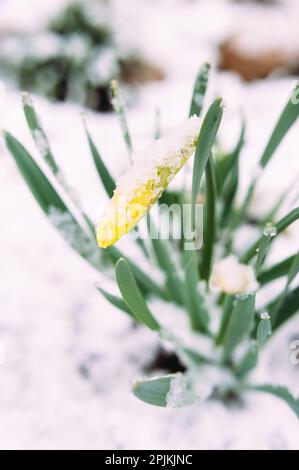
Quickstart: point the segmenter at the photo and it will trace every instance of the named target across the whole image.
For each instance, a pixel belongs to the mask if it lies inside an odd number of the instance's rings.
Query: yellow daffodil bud
[[[176,174],[195,151],[200,125],[199,117],[193,116],[183,124],[156,141],[143,151],[132,154],[133,164],[118,180],[112,199],[107,204],[97,229],[97,240],[100,247],[104,248],[113,244],[134,227],[157,200]]]

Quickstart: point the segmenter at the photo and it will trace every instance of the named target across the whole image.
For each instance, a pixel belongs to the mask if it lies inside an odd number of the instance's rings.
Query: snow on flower
[[[171,380],[169,390],[166,397],[166,406],[170,408],[178,408],[189,405],[196,404],[200,404],[207,400],[211,393],[213,388],[209,382],[204,380],[199,381],[195,373],[190,371],[191,372],[183,374],[178,372]]]
[[[262,312],[260,316],[261,319],[264,320],[269,320],[271,318],[269,314],[267,313],[269,312]]]
[[[194,152],[200,127],[200,121],[198,117],[192,115],[186,122],[153,143],[144,150],[132,155],[133,164],[118,180],[114,194],[105,209],[97,229],[97,239],[99,246],[104,248],[113,244],[132,229],[146,213],[157,200],[173,178]]]
[[[212,274],[209,282],[211,290],[224,292],[230,294],[248,294],[254,291],[258,286],[253,268],[244,264],[240,263],[234,255],[230,255],[216,263],[213,268]]]

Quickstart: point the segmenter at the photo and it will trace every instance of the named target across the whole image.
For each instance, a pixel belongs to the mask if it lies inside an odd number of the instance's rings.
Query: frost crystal
[[[166,399],[166,403],[167,407],[173,408],[177,408],[188,405],[196,404],[200,404],[204,402],[210,395],[212,391],[212,385],[205,383],[199,383],[199,381],[195,379],[196,374],[191,372],[183,374],[184,373],[177,373],[172,379],[170,383],[170,388],[167,394]]]
[[[22,94],[23,103],[25,106],[32,107],[33,105],[32,99],[30,95],[28,94],[30,93],[24,92]]]
[[[194,97],[194,101],[195,103],[198,107],[203,105],[204,99],[203,95],[199,92],[197,93],[196,93]]]
[[[49,146],[46,138],[43,132],[39,129],[35,129],[32,131],[34,140],[42,156],[45,157],[49,152]]]
[[[111,82],[112,100],[111,100],[113,107],[115,111],[118,115],[121,115],[123,110],[125,107],[125,102],[122,95],[119,90],[118,80],[112,80]]]
[[[261,312],[260,318],[263,320],[269,320],[271,318],[269,314],[267,313],[269,312],[263,312],[262,314]]]

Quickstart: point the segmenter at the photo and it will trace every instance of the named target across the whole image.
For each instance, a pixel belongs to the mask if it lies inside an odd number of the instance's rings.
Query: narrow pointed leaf
[[[235,198],[237,193],[239,181],[239,161],[237,160],[225,185],[224,189],[222,193],[223,206],[223,210],[221,218],[221,222],[224,227],[228,224],[231,229],[234,227],[236,214],[233,211],[233,206]]]
[[[277,302],[277,305],[274,312],[273,311],[274,323],[276,319],[276,317],[280,309],[283,304],[286,297],[289,291],[290,286],[292,282],[295,278],[299,270],[299,251],[298,253],[294,258],[289,270],[285,287],[279,298]]]
[[[63,236],[72,248],[76,251],[93,266],[98,269],[102,269],[105,256],[97,247],[94,239],[89,237],[82,228],[52,184],[25,148],[9,133],[5,131],[4,135],[6,144],[9,151],[13,157],[28,187],[43,211],[49,218],[51,222]]]
[[[111,294],[102,288],[98,286],[97,288],[106,299],[109,302],[114,306],[126,313],[136,320],[131,311],[127,306],[125,302],[119,297]]]
[[[197,196],[200,188],[200,184],[216,137],[220,124],[223,112],[223,103],[221,98],[217,98],[210,107],[204,119],[199,135],[195,153],[193,170],[192,191],[192,195],[191,199],[193,208],[192,212],[193,226],[194,226],[195,215],[194,213]]]
[[[276,279],[284,276],[287,275],[290,269],[296,255],[293,255],[278,263],[266,269],[262,270],[259,274],[257,278],[258,282],[262,285],[266,284]]]
[[[204,300],[198,291],[199,278],[198,271],[198,265],[196,253],[194,250],[184,250],[183,254],[184,258],[184,266],[185,280],[184,284],[185,300],[185,304],[189,315],[192,328],[199,331],[206,332],[208,325],[209,321],[209,317],[204,304]]]
[[[170,389],[171,381],[175,375],[168,375],[163,377],[140,381],[136,382],[133,386],[133,393],[136,397],[145,402],[152,405],[163,407],[167,407],[167,395]]]
[[[293,410],[299,420],[299,398],[294,396],[286,387],[268,384],[264,384],[266,385],[261,385],[251,386],[250,389],[256,391],[268,393],[273,395],[281,399]]]
[[[273,302],[267,306],[267,310],[271,316],[273,332],[275,330],[299,312],[299,286],[286,295],[282,304],[278,310],[277,307],[277,303],[279,300],[280,296]]]
[[[285,216],[277,222],[276,226],[277,230],[277,233],[280,233],[287,229],[287,227],[297,220],[298,220],[299,216],[299,207],[297,207],[291,211]]]
[[[272,238],[271,234],[263,234],[263,236],[261,237],[258,249],[257,258],[255,265],[255,272],[256,276],[258,275],[262,267],[267,255]]]
[[[41,155],[52,171],[55,175],[59,172],[59,168],[52,153],[49,142],[34,107],[33,102],[31,98],[28,93],[23,93],[23,108],[27,123],[29,127],[34,141]]]
[[[65,212],[67,209],[65,204],[52,185],[27,151],[20,143],[20,142],[9,133],[5,131],[4,135],[7,147],[14,159],[23,177],[37,201],[45,213],[49,213],[49,208],[52,206]]]
[[[128,127],[126,115],[125,104],[123,97],[119,88],[118,80],[112,80],[111,84],[112,102],[113,108],[117,115],[125,142],[128,150],[129,154],[131,154],[133,150],[132,141]]]
[[[109,246],[105,251],[111,258],[115,264],[121,258],[125,258],[128,262],[135,278],[136,278],[137,282],[143,293],[148,294],[153,294],[163,299],[167,298],[165,294],[160,287],[149,275],[139,268],[137,264],[133,262],[130,258],[128,258],[118,249],[114,246]]]
[[[299,251],[296,256],[293,259],[288,275],[287,283],[286,287],[288,288],[294,279],[299,271]]]
[[[201,274],[202,278],[208,280],[210,276],[211,268],[213,257],[213,251],[216,235],[216,182],[213,161],[211,155],[207,164],[206,171],[206,197],[204,209],[203,241],[203,245],[201,267]]]
[[[186,347],[182,346],[181,349],[182,353],[190,360],[196,365],[199,366],[206,364],[216,364],[216,361],[208,357],[203,355],[197,351],[188,347]]]
[[[168,240],[161,239],[156,227],[155,226],[152,218],[149,216],[147,219],[148,224],[153,235],[151,237],[151,241],[153,249],[157,262],[160,267],[165,273],[167,286],[172,297],[174,301],[179,304],[183,304],[183,297],[182,292],[183,286],[178,274],[178,270],[173,261],[171,252],[170,248],[168,244]]]
[[[287,103],[282,112],[260,159],[260,167],[265,168],[287,133],[296,121],[299,115],[299,101],[298,97],[299,89],[299,81],[295,87]],[[250,185],[244,200],[233,221],[233,227],[235,227],[242,223],[245,217],[255,189],[258,180],[258,176],[256,176]]]
[[[95,225],[79,205],[78,201],[74,201],[73,193],[70,187],[67,183],[58,166],[50,147],[49,141],[34,106],[32,99],[28,93],[23,93],[23,109],[27,123],[36,146],[41,156],[50,169],[56,180],[57,184],[61,186],[68,195],[71,201],[73,202],[85,221],[93,238],[95,238]]]
[[[89,131],[85,122],[84,121],[86,133],[91,154],[98,174],[106,192],[110,199],[112,197],[114,192],[115,186],[115,182],[107,168],[104,163]]]
[[[144,298],[138,286],[134,276],[130,267],[128,263],[125,259],[120,259],[117,263],[115,268],[116,272],[116,277],[117,283],[123,298],[125,302],[137,320],[145,324],[149,328],[155,331],[159,331],[161,328],[159,324],[150,311]]]
[[[240,154],[245,142],[245,121],[243,120],[241,127],[240,134],[236,146],[232,152],[221,159],[217,163],[217,170],[219,187],[220,191],[226,198],[230,188],[232,186],[231,182],[227,181],[228,177],[235,173],[235,170],[238,165]]]
[[[235,368],[235,372],[239,377],[243,376],[249,372],[256,367],[258,361],[259,349],[258,345],[256,341],[252,341],[250,345],[249,349],[241,361]]]
[[[285,202],[287,197],[289,194],[289,187],[280,197],[275,203],[265,216],[262,217],[261,222],[262,225],[266,224],[269,220],[275,220],[279,211],[282,207],[284,202]],[[289,186],[292,187],[294,183],[295,185],[299,176],[297,174],[293,184]]]
[[[277,222],[275,226],[277,231],[277,235],[283,232],[290,225],[294,222],[299,219],[299,207],[298,207],[294,209],[284,217]],[[249,262],[252,257],[256,254],[257,250],[258,249],[261,242],[262,236],[247,250],[247,252],[243,255],[242,260],[242,262],[246,264]],[[274,236],[272,239],[273,240]]]
[[[224,339],[225,335],[231,316],[233,310],[233,306],[235,297],[232,295],[226,295],[224,300],[223,311],[220,326],[218,334],[216,338],[216,344],[218,345],[222,344]]]
[[[61,222],[55,225],[57,229],[74,249],[96,269],[102,269],[104,262],[110,258],[115,264],[123,255],[119,250],[114,247],[110,247],[105,250],[100,250],[97,246],[94,240],[87,236],[85,232],[77,222],[59,194],[25,148],[10,134],[6,132],[4,135],[7,147],[14,159],[30,190],[42,209],[46,214],[51,216],[50,220],[53,224],[53,210],[59,211]],[[166,297],[158,285],[132,261],[129,261],[132,270],[140,285],[146,293],[152,293],[162,298]]]
[[[261,319],[258,325],[256,336],[256,340],[252,340],[250,344],[249,349],[239,364],[235,367],[235,371],[239,376],[243,376],[255,368],[258,362],[260,353],[271,333],[272,328],[271,325],[271,321],[267,318],[261,318]]]
[[[272,320],[274,325],[276,325],[278,316],[280,315],[280,311],[288,294],[290,286],[292,282],[296,276],[299,270],[299,251],[298,253],[294,258],[290,267],[285,287],[283,291],[278,297],[272,311]]]
[[[299,81],[295,87],[290,98],[282,112],[274,129],[266,146],[262,156],[260,160],[260,164],[263,168],[267,165],[271,158],[274,153],[289,130],[296,121],[299,115],[299,101],[296,97],[296,93],[298,96],[299,90]]]
[[[194,86],[192,98],[190,107],[189,116],[195,115],[200,116],[203,106],[204,102],[204,98],[206,93],[208,82],[210,68],[210,64],[204,63],[200,69],[196,78]]]
[[[257,330],[257,340],[259,348],[263,348],[267,340],[271,334],[272,328],[271,324],[271,320],[267,318],[261,318]]]
[[[235,305],[232,312],[227,328],[224,340],[224,348],[223,357],[225,361],[230,358],[235,349],[241,342],[244,338],[250,334],[253,322],[255,311],[255,293],[245,297],[240,297],[235,300]]]

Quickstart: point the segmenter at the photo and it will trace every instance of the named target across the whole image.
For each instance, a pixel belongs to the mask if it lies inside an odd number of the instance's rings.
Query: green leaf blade
[[[277,330],[282,324],[289,320],[295,315],[299,312],[299,287],[296,288],[286,294],[283,299],[283,302],[281,302],[281,293],[272,303],[267,306],[267,310],[271,316],[272,324],[273,331]]]
[[[84,122],[86,134],[90,150],[97,173],[109,198],[112,198],[115,188],[115,182],[103,161],[97,148],[89,131],[85,122]]]
[[[257,339],[258,345],[260,349],[263,348],[272,331],[272,327],[270,318],[265,317],[267,318],[261,318],[257,330]]]
[[[297,207],[291,211],[285,216],[276,223],[273,227],[276,228],[276,235],[278,235],[288,228],[292,223],[299,219],[299,207]],[[256,254],[260,244],[263,237],[263,234],[246,252],[243,256],[242,259],[242,263],[243,263],[247,264],[255,255]],[[276,238],[272,237],[272,240]]]
[[[117,283],[123,298],[125,302],[135,317],[149,328],[155,331],[160,331],[161,327],[153,315],[150,311],[144,298],[138,286],[134,276],[130,267],[128,263],[125,259],[121,258],[117,263],[115,269],[116,273],[116,277]]]
[[[13,137],[10,133],[4,131],[4,136],[7,148],[13,157],[23,177],[32,193],[45,213],[49,213],[49,208],[52,206],[63,211],[67,211],[67,207],[57,192],[26,149],[22,146],[18,140]]]
[[[299,81],[295,87],[290,98],[282,112],[274,129],[267,144],[260,160],[260,164],[262,168],[265,168],[268,163],[285,136],[296,121],[299,115],[299,103],[298,99],[294,99],[296,94],[298,94],[299,90]]]
[[[209,317],[204,304],[204,300],[199,293],[198,290],[199,279],[196,252],[193,250],[184,250],[183,254],[184,260],[184,269],[185,277],[184,281],[185,303],[187,311],[189,315],[191,326],[193,329],[203,332],[208,332]]]
[[[275,385],[267,384],[263,385],[261,385],[251,386],[250,389],[256,391],[268,393],[277,397],[284,401],[293,411],[296,415],[299,420],[299,398],[294,396],[287,388],[287,387]]]
[[[295,87],[277,122],[260,159],[259,167],[263,170],[268,164],[275,152],[290,129],[296,121],[299,115],[299,102],[298,98],[299,88],[299,81]],[[248,189],[244,200],[234,219],[234,227],[240,225],[243,221],[246,215],[250,203],[253,196],[257,181],[258,181],[259,177],[255,176]]]
[[[296,255],[293,255],[274,265],[268,268],[263,270],[259,273],[257,278],[258,282],[262,285],[264,285],[276,279],[287,275],[291,267]]]
[[[138,265],[132,261],[132,259],[126,257],[119,249],[114,246],[111,246],[107,248],[106,247],[105,251],[112,261],[116,264],[120,258],[125,258],[128,262],[134,276],[138,282],[139,287],[141,288],[143,293],[147,294],[151,294],[156,296],[165,300],[166,299],[166,295],[160,287],[147,273],[140,269]]]
[[[126,113],[125,103],[117,80],[111,80],[111,84],[112,104],[119,121],[123,137],[129,153],[131,155],[133,148],[132,141],[127,122]]]
[[[255,293],[249,295],[244,297],[240,297],[235,300],[235,304],[229,321],[224,339],[224,343],[223,358],[225,361],[229,359],[236,348],[247,335],[249,336],[254,317],[255,311]]]
[[[192,224],[194,227],[195,213],[194,215],[196,201],[200,186],[201,180],[203,175],[219,128],[223,113],[223,103],[221,98],[217,98],[210,107],[204,119],[199,135],[195,153],[193,171],[192,188],[191,201],[193,209],[192,212]]]
[[[245,143],[245,122],[243,119],[242,123],[239,137],[236,145],[233,151],[217,162],[217,172],[218,176],[217,180],[219,183],[219,191],[222,195],[225,200],[229,198],[228,195],[232,186],[234,186],[233,182],[228,180],[229,176],[233,176],[233,181],[236,177],[236,173],[238,174],[238,167],[241,151]]]
[[[148,227],[150,231],[151,235],[150,239],[157,262],[160,267],[164,272],[166,276],[166,280],[167,286],[172,297],[175,302],[179,304],[183,304],[183,299],[182,290],[183,288],[181,280],[178,274],[178,271],[172,259],[171,250],[167,240],[161,239],[158,231],[154,223],[152,218],[149,213],[147,219]]]
[[[169,392],[171,384],[171,381],[174,375],[169,375],[167,376],[141,381],[136,382],[133,386],[133,393],[136,397],[145,402],[152,405],[163,407],[167,407],[167,395]]]
[[[260,241],[257,254],[257,259],[255,265],[255,273],[257,277],[265,261],[271,242],[272,238],[271,234],[264,233],[261,238]]]
[[[189,117],[195,115],[200,116],[203,106],[208,83],[209,76],[209,72],[211,67],[209,63],[204,63],[200,69],[196,78],[193,90],[189,113]]]
[[[216,191],[216,181],[213,162],[211,155],[208,161],[206,169],[206,201],[204,209],[203,241],[203,249],[201,267],[201,274],[202,278],[208,280],[210,276],[211,268],[213,257],[213,252],[216,235]]]
[[[256,367],[258,361],[259,349],[258,345],[256,341],[252,341],[251,345],[250,345],[249,349],[239,364],[234,369],[236,374],[240,377],[241,377],[247,374],[253,369]]]
[[[125,302],[120,298],[108,292],[104,289],[98,286],[97,289],[103,296],[107,301],[117,308],[128,314],[132,319],[133,317],[135,321],[136,320],[131,311],[127,306]]]
[[[58,193],[52,184],[25,148],[9,132],[4,132],[4,136],[7,148],[14,159],[21,174],[32,194],[43,211],[48,217],[50,221],[65,239],[72,248],[90,264],[97,269],[101,269],[103,265],[103,254],[97,247],[94,239],[88,236],[78,222],[62,198]]]
[[[22,97],[23,99],[23,109],[25,117],[33,139],[42,157],[50,168],[54,175],[58,175],[59,169],[50,147],[48,139],[37,114],[34,107],[33,101],[28,93],[23,93]]]
[[[257,328],[256,340],[251,340],[249,348],[247,352],[239,364],[235,368],[237,375],[242,376],[249,373],[253,369],[255,368],[257,364],[259,359],[260,353],[266,342],[271,334],[272,328],[270,320],[265,313],[263,317],[263,314]]]
[[[84,213],[78,202],[74,200],[72,191],[61,172],[52,152],[50,146],[47,136],[42,126],[38,115],[35,109],[32,99],[28,93],[23,93],[23,108],[26,120],[35,144],[41,156],[48,166],[55,178],[57,183],[61,186],[80,212],[88,227],[91,235],[95,240],[95,228],[93,223],[87,214]]]

